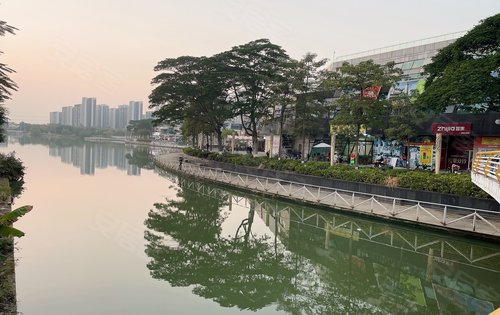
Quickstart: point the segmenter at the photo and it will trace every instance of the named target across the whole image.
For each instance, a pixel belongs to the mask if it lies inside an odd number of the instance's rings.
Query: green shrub
[[[318,176],[333,179],[382,185],[393,187],[399,187],[415,190],[432,191],[436,192],[483,198],[489,197],[485,192],[472,183],[469,174],[437,174],[426,171],[422,171],[398,169],[385,169],[364,167],[357,169],[349,165],[338,165],[330,166],[328,162],[313,161],[304,163],[300,161],[288,159],[279,160],[275,158],[259,157],[254,157],[250,155],[242,155],[225,153],[221,154],[209,152],[197,149],[185,148],[184,153],[198,157],[228,163],[239,165],[256,167],[262,164],[268,169],[295,172],[300,174]]]
[[[9,154],[0,154],[0,178],[6,178],[9,182],[13,198],[17,196],[22,192],[24,181],[24,172],[25,168],[20,159],[15,157],[14,152]]]

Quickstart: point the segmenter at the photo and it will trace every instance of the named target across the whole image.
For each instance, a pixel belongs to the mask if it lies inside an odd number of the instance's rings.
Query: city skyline
[[[124,129],[130,121],[135,120],[147,119],[152,117],[152,111],[143,112],[143,101],[129,101],[129,104],[116,105],[118,107],[111,108],[106,104],[97,104],[97,97],[82,97],[82,103],[71,106],[63,106],[60,111],[54,111],[49,113],[49,124],[58,124],[76,127],[106,129],[104,128],[119,129]]]
[[[59,0],[44,2],[29,0],[4,0],[0,5],[3,20],[19,29],[16,34],[2,37],[2,61],[18,73],[10,75],[20,88],[6,104],[12,122],[47,123],[49,118],[46,113],[72,103],[73,95],[98,95],[103,104],[121,104],[123,99],[147,100],[152,88],[150,83],[155,74],[153,68],[159,61],[184,55],[199,56],[210,56],[256,39],[267,38],[284,48],[292,58],[299,59],[307,52],[317,53],[320,58],[330,58],[358,52],[470,29],[486,18],[500,12],[500,2],[495,0],[461,1],[444,0],[439,2],[425,0],[411,6],[406,3],[394,1],[365,2],[317,1],[311,3],[303,0],[289,1],[280,0],[270,1],[256,0],[251,2],[228,0],[214,2],[173,0],[168,2],[149,1],[111,0],[105,2],[93,0],[83,2]]]

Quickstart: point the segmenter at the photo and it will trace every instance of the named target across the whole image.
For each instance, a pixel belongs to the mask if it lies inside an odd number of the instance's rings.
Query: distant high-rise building
[[[73,116],[73,107],[71,106],[67,106],[62,108],[62,111],[61,124],[64,125],[72,126]]]
[[[61,112],[50,112],[50,124],[60,124],[61,122]]]
[[[127,126],[129,121],[128,116],[129,106],[127,105],[122,105],[118,107],[116,117],[116,129],[125,129]]]
[[[72,107],[72,124],[70,124],[74,127],[80,127],[80,118],[81,108],[81,104],[77,104]]]
[[[117,117],[117,109],[115,108],[110,108],[109,113],[109,128],[116,129],[117,129],[116,125]]]
[[[143,106],[143,102],[141,101],[130,101],[129,103],[128,112],[127,125],[130,120],[141,120],[142,118]]]
[[[96,115],[96,98],[94,97],[90,98],[84,97],[82,98],[81,115],[81,126],[85,128],[88,128],[95,127]]]
[[[110,106],[102,104],[104,105],[97,105],[96,110],[96,118],[95,127],[98,128],[109,128],[109,107]]]

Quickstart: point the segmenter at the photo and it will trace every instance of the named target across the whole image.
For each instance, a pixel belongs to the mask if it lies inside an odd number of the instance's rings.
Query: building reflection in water
[[[139,176],[141,173],[141,167],[134,163],[133,156],[142,154],[149,158],[149,149],[144,147],[140,148],[129,147],[119,144],[85,142],[78,145],[64,146],[55,146],[49,145],[49,155],[56,157],[60,157],[62,162],[80,168],[80,173],[86,175],[94,175],[96,169],[104,169],[110,167],[114,167],[120,170],[126,171],[129,176]]]
[[[173,286],[194,285],[193,293],[214,300],[222,306],[236,306],[242,309],[256,310],[268,305],[276,305],[277,309],[295,314],[487,314],[500,306],[500,247],[493,244],[478,242],[411,228],[334,213],[218,188],[184,178],[177,178],[180,188],[177,200],[156,204],[146,221],[147,254],[150,258],[149,268],[154,278],[166,280]],[[229,229],[223,227],[236,208],[248,212],[240,224]],[[255,237],[252,227],[259,221],[267,226],[267,237]]]

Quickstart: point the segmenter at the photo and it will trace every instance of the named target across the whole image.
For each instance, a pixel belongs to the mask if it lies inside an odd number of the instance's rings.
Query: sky
[[[0,38],[0,61],[17,71],[11,76],[20,88],[6,104],[12,122],[48,123],[50,111],[60,111],[62,107],[80,103],[82,97],[97,97],[97,103],[115,107],[133,100],[143,101],[146,108],[152,87],[150,83],[155,74],[153,68],[161,60],[185,55],[198,56],[209,56],[260,38],[268,38],[275,44],[282,46],[292,58],[299,59],[307,52],[317,53],[320,58],[339,56],[460,31],[468,31],[485,18],[500,12],[500,0],[421,0],[417,1],[385,0],[374,1],[322,0],[133,0],[0,0],[0,19],[19,29],[18,33]]]

